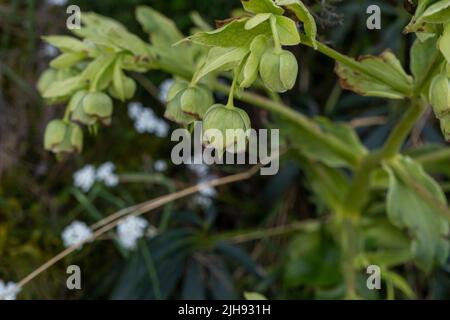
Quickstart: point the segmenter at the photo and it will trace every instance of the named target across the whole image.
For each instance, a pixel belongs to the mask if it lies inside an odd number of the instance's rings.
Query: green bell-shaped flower
[[[294,55],[290,52],[286,50],[281,50],[273,49],[265,52],[261,59],[260,68],[260,75],[266,87],[272,91],[282,93],[292,89],[295,84],[298,74],[298,64]]]
[[[182,91],[181,98],[181,107],[182,111],[193,117],[197,119],[202,119],[205,114],[209,108],[213,105],[214,101],[212,93],[206,88],[200,85],[195,86],[190,86]]]
[[[83,133],[80,127],[73,123],[67,122],[60,120],[52,120],[47,126],[44,137],[44,143],[45,149],[51,151],[57,155],[61,155],[73,153],[81,153],[83,146]]]
[[[37,83],[37,88],[40,94],[44,97],[44,94],[52,85],[63,81],[78,75],[79,71],[75,68],[61,69],[58,70],[51,68],[43,72],[40,77]],[[57,98],[45,99],[46,104],[56,104],[65,102],[69,99],[71,95],[65,95]]]
[[[74,94],[69,102],[68,107],[71,113],[71,120],[75,122],[83,124],[87,126],[90,126],[95,124],[97,120],[96,118],[88,114],[84,110],[84,105],[83,103],[85,98],[89,92],[86,90],[80,90]]]
[[[113,103],[111,98],[106,94],[102,92],[89,92],[82,101],[83,109],[85,113],[89,116],[94,118],[98,121],[104,125],[109,125],[111,122],[111,118],[113,111]]]
[[[167,104],[166,109],[164,115],[165,118],[178,124],[186,126],[194,122],[195,118],[192,117],[186,113],[182,111],[181,104],[181,98],[184,91],[182,90],[177,92],[176,95],[172,97]]]
[[[430,87],[429,100],[433,108],[433,110],[437,118],[441,119],[440,118],[446,115],[450,112],[450,84],[447,74],[443,73],[436,76],[433,80]]]
[[[203,121],[203,143],[208,146],[220,151],[227,150],[237,152],[241,152],[243,148],[245,149],[248,137],[248,130],[251,129],[251,123],[248,114],[243,110],[239,108],[227,106],[220,104],[215,104],[205,114]]]
[[[123,83],[124,100],[123,101],[131,99],[135,94],[136,90],[136,83],[132,78],[125,76],[122,77]],[[108,89],[109,94],[116,99],[121,100],[122,100],[121,96],[118,94],[116,90],[114,85],[111,85]]]

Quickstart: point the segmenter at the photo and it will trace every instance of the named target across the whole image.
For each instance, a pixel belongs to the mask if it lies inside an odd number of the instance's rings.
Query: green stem
[[[282,51],[282,47],[281,45],[279,36],[277,28],[276,16],[275,15],[271,15],[270,20],[270,24],[273,37],[274,41],[275,52],[279,53]]]
[[[245,58],[243,60],[236,69],[235,71],[235,75],[233,78],[232,84],[230,90],[229,89],[228,101],[226,105],[226,107],[230,108],[234,108],[234,96],[238,80],[240,74],[244,65]]]
[[[423,113],[425,111],[426,105],[421,99],[413,99],[411,107],[407,111],[401,120],[394,129],[391,133],[382,149],[383,158],[390,158],[396,155],[400,150],[405,140],[413,128],[417,120]]]
[[[423,165],[431,164],[434,163],[450,159],[450,148],[444,148],[422,155],[418,156],[414,158],[417,162],[419,162]]]
[[[312,120],[298,112],[295,111],[285,105],[260,96],[256,94],[248,92],[244,92],[239,95],[239,100],[243,101],[266,110],[273,112],[291,121],[310,134],[316,139],[325,145],[335,153],[340,156],[352,165],[356,166],[360,160],[359,157],[349,150],[348,146],[340,140],[330,135],[325,134]],[[214,89],[219,92],[228,93],[230,89],[228,85],[218,82],[214,83]]]
[[[144,262],[147,268],[148,273],[151,281],[154,293],[156,300],[161,300],[162,298],[162,293],[161,293],[159,280],[156,268],[153,260],[147,245],[146,246],[145,240],[141,239],[139,242],[142,255],[144,259]]]

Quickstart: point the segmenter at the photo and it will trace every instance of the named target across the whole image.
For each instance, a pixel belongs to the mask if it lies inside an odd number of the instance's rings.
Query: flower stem
[[[270,24],[274,42],[275,52],[279,53],[282,51],[282,47],[281,45],[279,36],[276,23],[276,17],[275,15],[271,15],[270,20]]]

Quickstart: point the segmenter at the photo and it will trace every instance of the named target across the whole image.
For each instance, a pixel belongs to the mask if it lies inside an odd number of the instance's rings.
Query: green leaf
[[[260,35],[254,39],[250,47],[250,53],[246,61],[242,71],[242,80],[239,87],[246,88],[251,86],[257,78],[259,70],[259,65],[261,58],[264,53],[266,49],[268,40],[266,36]]]
[[[331,167],[352,167],[352,163],[350,163],[339,155],[336,154],[309,132],[297,127],[290,126],[288,132],[293,144],[300,153],[313,160],[319,161]],[[324,118],[316,118],[319,130],[323,131],[324,134],[334,137],[346,144],[349,150],[354,154],[356,158],[362,158],[367,152],[366,148],[361,143],[355,131],[348,125],[341,123],[334,123]]]
[[[339,265],[340,262],[339,251],[331,239],[322,232],[309,232],[307,233],[301,233],[292,240],[288,247],[287,254],[287,259],[284,270],[283,279],[284,285],[289,288],[297,288],[302,285],[309,285],[313,287],[328,287],[336,284],[340,282],[342,278]]]
[[[63,52],[87,52],[90,50],[89,46],[85,43],[73,37],[67,36],[43,36],[42,39],[46,42],[62,51]]]
[[[444,264],[448,256],[449,247],[449,243],[446,238],[449,233],[449,226],[447,221],[440,216],[438,206],[447,206],[445,196],[438,184],[429,176],[425,172],[421,166],[410,158],[399,156],[391,161],[385,162],[384,167],[389,174],[389,188],[387,198],[387,210],[388,216],[392,223],[397,226],[403,228],[407,228],[413,237],[412,248],[411,248],[419,267],[429,272],[435,263]],[[425,200],[415,187],[411,183],[411,181],[421,186],[435,198],[435,202]]]
[[[435,3],[433,4],[425,10],[425,12],[421,15],[420,20],[425,22],[438,24],[442,23],[446,23],[450,21],[450,0],[442,0]]]
[[[306,161],[303,165],[305,170],[304,170],[312,190],[313,190],[318,202],[325,204],[327,208],[334,210],[341,208],[347,192],[349,188],[349,180],[340,170],[326,166],[321,163],[313,161]]]
[[[111,79],[112,74],[108,72],[112,71],[108,68],[114,63],[115,55],[111,54],[104,54],[99,56],[90,63],[83,72],[82,75],[83,79],[88,80],[90,83],[92,88],[96,90],[101,90],[107,87]],[[107,77],[109,74],[109,79]]]
[[[262,23],[247,31],[245,27],[250,18],[244,18],[235,20],[216,30],[208,32],[200,32],[195,34],[188,38],[188,40],[201,45],[217,47],[249,47],[254,38],[260,35],[264,34],[271,37],[271,31],[269,23]]]
[[[337,63],[336,71],[340,78],[341,86],[345,89],[353,91],[361,95],[366,96],[383,97],[393,99],[402,99],[411,93],[412,89],[413,79],[403,69],[399,61],[391,51],[386,50],[379,56],[363,56],[358,59],[358,69],[352,66]]]
[[[415,79],[420,79],[426,72],[430,64],[430,57],[432,57],[436,50],[436,38],[430,38],[425,41],[420,41],[418,38],[414,43],[411,50],[411,62],[410,67],[413,75]]]
[[[289,18],[282,16],[276,16],[276,25],[280,40],[281,44],[284,45],[291,46],[296,45],[300,43],[300,36],[295,22]]]
[[[284,10],[278,6],[271,0],[241,0],[241,2],[245,10],[249,12],[257,14],[258,13],[271,13],[279,15],[282,15],[284,12]]]
[[[244,298],[247,300],[267,300],[267,298],[263,295],[259,293],[255,292],[244,292]]]
[[[316,40],[317,32],[317,27],[314,18],[304,4],[299,0],[278,0],[277,3],[280,6],[285,7],[289,11],[293,12],[299,21],[303,23],[304,28],[307,39],[306,40],[311,43],[314,48],[317,48]]]
[[[64,69],[69,68],[73,66],[86,58],[86,54],[82,52],[71,52],[69,53],[64,53],[60,55],[51,61],[50,64],[51,67],[57,69]]]
[[[273,15],[270,13],[260,13],[262,14],[258,14],[248,20],[247,21],[245,25],[245,29],[248,30],[252,29],[264,22],[268,20]]]
[[[84,82],[81,76],[75,76],[62,81],[53,82],[45,91],[42,96],[47,99],[63,97],[71,95],[76,91],[86,86],[86,82]]]
[[[403,277],[396,273],[391,271],[385,270],[383,270],[381,274],[385,281],[391,282],[393,286],[402,292],[407,298],[411,299],[415,299],[416,297],[415,293],[414,292],[408,283]]]
[[[241,62],[245,57],[248,53],[249,49],[241,47],[233,48],[223,48],[217,47],[211,49],[204,64],[194,78],[194,82],[198,82],[201,78],[214,71],[223,71],[232,69],[236,64]]]
[[[439,40],[439,48],[442,53],[449,64],[450,64],[450,24],[448,24],[445,28],[443,33],[440,39]]]
[[[147,6],[139,6],[136,10],[136,17],[138,21],[141,25],[144,30],[151,35],[151,40],[154,45],[159,46],[171,46],[175,43],[183,39],[183,35],[178,29],[173,21],[169,19],[157,11]]]

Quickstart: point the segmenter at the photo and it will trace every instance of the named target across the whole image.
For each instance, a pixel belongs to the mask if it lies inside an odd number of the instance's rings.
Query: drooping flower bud
[[[41,95],[43,95],[43,94],[50,85],[57,80],[58,71],[54,69],[48,69],[42,73],[37,83],[37,87]]]
[[[282,93],[292,89],[296,81],[298,73],[298,64],[294,55],[290,52],[286,50],[277,51],[276,49],[271,49],[273,50],[266,51],[262,57],[260,65],[260,74],[265,86],[272,91]]]
[[[181,107],[182,111],[193,117],[197,119],[202,119],[205,114],[209,108],[213,105],[214,101],[212,94],[208,89],[200,85],[196,86],[191,86],[184,90],[181,95]]]
[[[189,86],[189,82],[188,82],[184,80],[176,80],[172,85],[168,91],[167,96],[167,101],[169,101],[173,99],[180,91],[184,90]]]
[[[186,113],[182,111],[181,106],[181,97],[183,93],[183,91],[178,91],[172,99],[170,99],[166,107],[166,109],[164,115],[165,118],[181,125],[188,125],[194,122],[195,120],[196,119],[192,117]],[[170,96],[170,91],[169,94]]]
[[[245,148],[248,135],[248,130],[251,129],[251,123],[248,114],[240,108],[232,107],[231,108],[221,104],[215,104],[205,114],[203,121],[203,143],[220,151],[233,149],[233,151],[240,152],[242,148]],[[237,150],[233,148],[237,145]]]
[[[86,90],[80,90],[74,94],[69,102],[68,107],[71,113],[71,120],[78,123],[83,124],[87,126],[90,126],[96,123],[96,118],[89,115],[84,111],[83,103],[84,99],[89,92]]]
[[[446,74],[443,73],[436,76],[433,80],[430,87],[429,100],[433,108],[433,110],[437,118],[439,119],[450,112],[450,83],[448,78]]]
[[[128,100],[132,98],[134,95],[136,91],[136,83],[132,78],[125,76],[123,76],[123,84],[124,100]],[[108,90],[111,96],[115,98],[115,99],[122,100],[120,96],[113,85],[111,85]]]
[[[44,143],[45,149],[57,154],[58,155],[74,153],[78,153],[82,151],[83,143],[83,133],[80,127],[73,123],[67,122],[60,120],[52,120],[47,126],[44,137]]]
[[[83,107],[84,112],[89,116],[94,118],[100,122],[105,125],[109,125],[111,122],[111,118],[113,111],[113,103],[110,97],[106,94],[102,92],[91,92],[86,95],[82,101]]]

